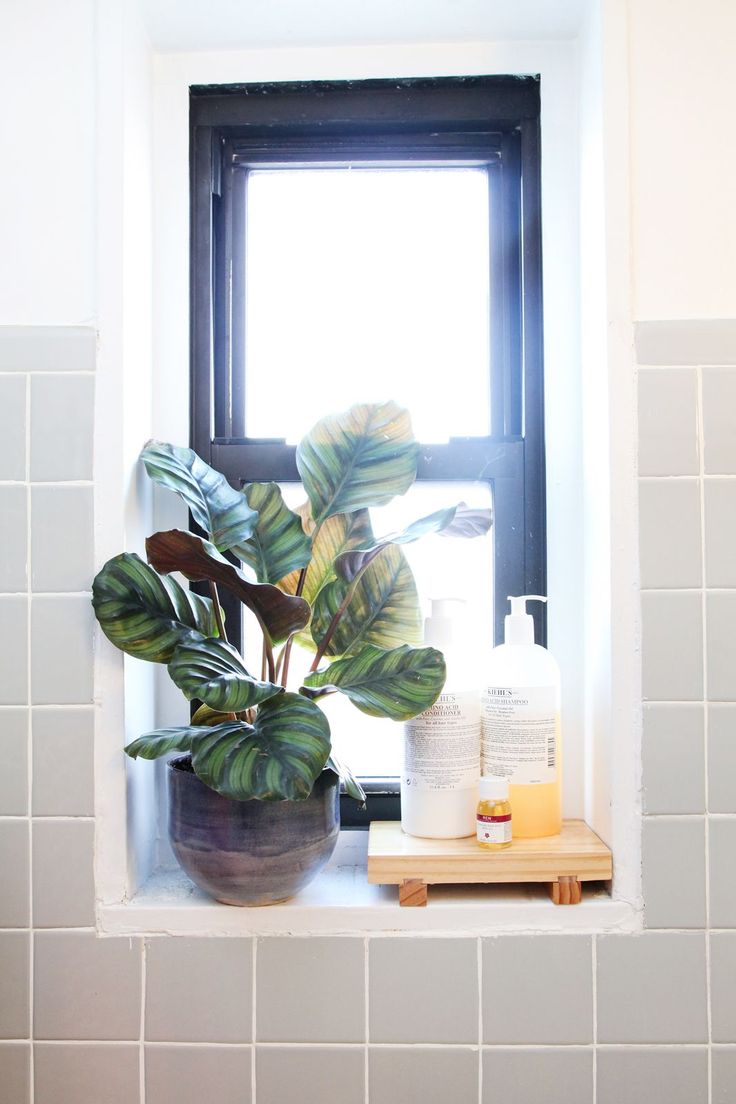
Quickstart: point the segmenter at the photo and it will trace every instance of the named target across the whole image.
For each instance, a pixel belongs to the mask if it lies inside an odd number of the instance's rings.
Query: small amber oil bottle
[[[508,797],[509,789],[507,779],[489,776],[480,779],[479,789],[480,799],[478,804],[476,817],[477,829],[477,842],[481,848],[489,850],[500,850],[510,846],[512,839],[512,812]]]

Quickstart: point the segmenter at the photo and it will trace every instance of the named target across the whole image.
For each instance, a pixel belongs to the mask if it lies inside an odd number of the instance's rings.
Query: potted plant
[[[146,732],[124,748],[129,756],[151,759],[180,752],[169,764],[170,834],[175,855],[194,882],[221,901],[237,904],[265,904],[291,896],[319,870],[332,853],[339,829],[338,778],[358,801],[365,797],[357,781],[332,755],[329,723],[318,703],[323,696],[340,691],[364,714],[405,721],[432,706],[446,680],[444,658],[435,648],[421,646],[421,619],[415,583],[401,547],[429,533],[472,537],[489,530],[490,512],[457,505],[419,519],[402,532],[378,538],[373,535],[368,510],[406,492],[415,480],[418,450],[406,411],[392,403],[359,405],[318,422],[297,447],[297,464],[307,501],[296,513],[287,507],[276,483],[249,483],[240,491],[188,449],[151,441],[140,455],[150,478],[180,495],[206,537],[179,530],[158,532],[146,540],[147,563],[132,552],[108,560],[93,582],[94,614],[109,640],[130,656],[167,665],[170,678],[197,707],[189,725]],[[255,617],[263,637],[260,677],[249,672],[240,653],[229,643],[218,591],[221,586],[233,593]],[[313,652],[311,667],[297,693],[288,688],[293,643]],[[207,583],[209,597],[194,594],[173,577]],[[230,560],[244,564],[252,579]]]

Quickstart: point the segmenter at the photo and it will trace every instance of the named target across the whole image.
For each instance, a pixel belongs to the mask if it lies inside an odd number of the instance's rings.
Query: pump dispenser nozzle
[[[524,595],[520,596],[507,596],[511,606],[511,614],[505,615],[504,626],[504,643],[509,644],[534,644],[534,625],[532,616],[527,613],[526,604],[529,600],[537,600],[547,603],[547,597],[538,595]]]

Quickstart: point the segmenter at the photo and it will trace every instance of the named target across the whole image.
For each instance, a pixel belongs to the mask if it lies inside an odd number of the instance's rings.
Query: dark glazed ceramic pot
[[[339,834],[339,781],[335,773],[326,768],[319,776],[309,797],[302,801],[237,801],[222,796],[205,785],[193,772],[190,758],[186,755],[168,763],[169,833],[172,847],[181,866],[194,883],[218,901],[239,906],[267,905],[289,898],[314,878],[333,852]]]

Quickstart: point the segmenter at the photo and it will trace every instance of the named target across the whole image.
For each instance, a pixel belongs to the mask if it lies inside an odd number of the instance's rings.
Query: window
[[[539,84],[535,78],[473,77],[467,78],[192,87],[190,103],[192,198],[192,447],[233,482],[275,480],[287,486],[297,480],[294,443],[316,418],[359,401],[393,398],[409,406],[422,448],[413,517],[463,497],[493,504],[494,524],[484,565],[474,564],[454,573],[458,581],[482,577],[495,638],[500,640],[508,593],[546,593],[541,310]],[[392,774],[392,763],[366,768],[372,774]],[[544,610],[539,610],[538,639],[545,640]]]

